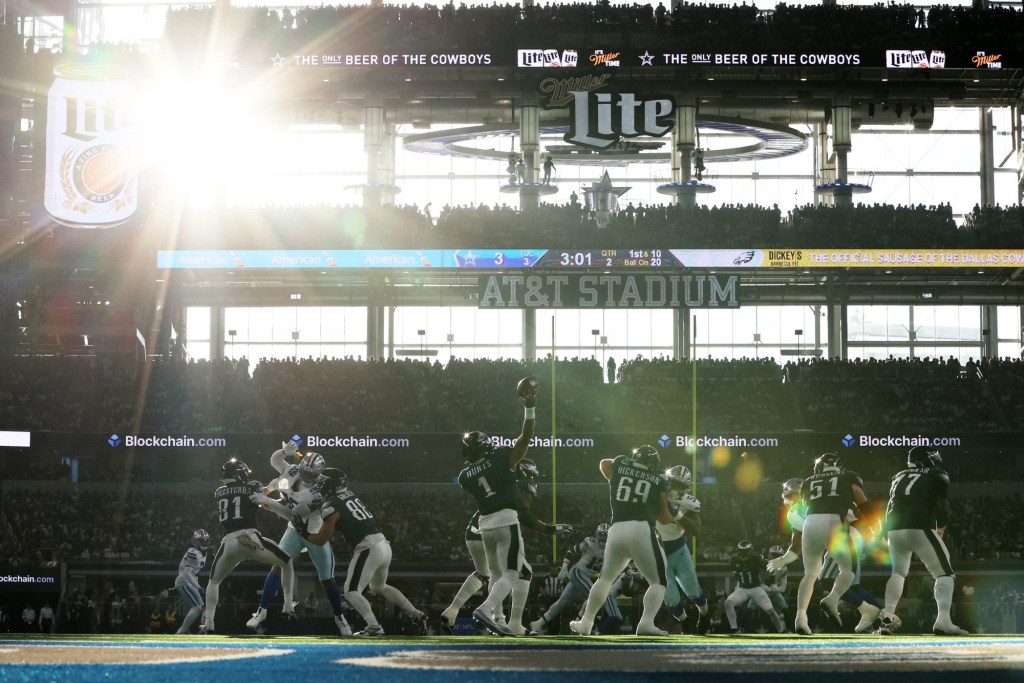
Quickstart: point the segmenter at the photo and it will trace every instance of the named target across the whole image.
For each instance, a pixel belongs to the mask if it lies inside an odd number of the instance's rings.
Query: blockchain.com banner
[[[918,445],[928,445],[948,449],[1015,449],[1019,444],[1019,432],[926,432],[913,433],[854,430],[846,432],[709,432],[701,430],[694,436],[687,416],[657,431],[620,433],[603,432],[552,434],[544,426],[550,423],[550,415],[540,410],[538,432],[530,447],[549,451],[610,454],[647,443],[668,450],[682,450],[723,448],[768,453],[822,452],[829,451],[853,453],[861,449],[880,449],[905,450]],[[303,430],[290,433],[231,433],[199,432],[164,434],[33,432],[31,449],[79,454],[83,451],[122,452],[126,450],[167,454],[194,452],[243,456],[257,460],[279,448],[282,441],[294,440],[302,451],[311,450],[326,453],[350,453],[373,457],[384,454],[406,459],[419,459],[433,454],[458,452],[462,433],[333,433],[328,431]],[[490,430],[496,446],[510,445],[518,433],[507,430]]]

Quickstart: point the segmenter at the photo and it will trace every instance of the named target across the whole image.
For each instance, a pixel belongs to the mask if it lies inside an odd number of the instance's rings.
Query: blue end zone
[[[689,675],[705,683],[742,681],[753,683],[837,681],[841,683],[896,680],[912,683],[1024,681],[1024,638],[811,638],[720,637],[704,639],[666,638],[653,642],[628,636],[613,638],[539,638],[535,639],[463,638],[391,639],[373,642],[334,639],[219,637],[206,639],[158,638],[33,638],[0,640],[0,683],[55,681],[82,683],[190,682],[217,683],[284,681],[297,677],[351,682],[456,683],[481,680],[577,683],[600,681],[678,680]],[[203,661],[167,661],[180,657],[217,657]],[[137,664],[145,658],[159,659],[163,663]],[[15,664],[27,657],[40,663]]]

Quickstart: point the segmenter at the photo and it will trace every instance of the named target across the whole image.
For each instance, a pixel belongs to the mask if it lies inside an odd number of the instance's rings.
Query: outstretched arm
[[[802,533],[798,531],[793,531],[790,546],[786,553],[782,556],[768,561],[766,566],[768,571],[775,572],[796,560],[799,556],[799,551],[802,541]]]
[[[250,501],[272,512],[287,521],[291,521],[295,513],[293,510],[264,494],[260,493],[255,493],[250,496]]]
[[[519,397],[524,407],[524,418],[521,433],[517,439],[509,455],[509,468],[513,470],[526,454],[535,432],[536,418],[535,420],[537,396],[536,390],[532,390]]]
[[[283,473],[288,466],[288,459],[294,457],[297,452],[297,444],[291,440],[287,442],[282,442],[282,448],[277,450],[271,455],[270,462],[271,466],[279,473]]]

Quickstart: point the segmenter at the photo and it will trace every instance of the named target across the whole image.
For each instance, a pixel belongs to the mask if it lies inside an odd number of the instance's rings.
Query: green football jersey
[[[936,504],[939,499],[946,497],[949,485],[949,476],[944,470],[937,468],[908,468],[896,474],[892,479],[886,513],[885,525],[887,530],[906,529],[936,529]]]
[[[340,531],[350,545],[355,546],[364,538],[369,535],[379,533],[379,529],[372,514],[365,505],[351,490],[346,489],[329,497],[324,503],[321,510],[322,516],[326,519],[336,511],[340,513],[339,519],[336,523],[335,528]]]
[[[819,474],[813,474],[805,479],[801,490],[802,494],[802,500],[807,504],[806,515],[817,514],[835,514],[845,521],[849,511],[854,508],[853,486],[863,487],[863,482],[859,475],[849,469],[837,472],[826,472]]]
[[[661,493],[668,491],[668,481],[660,472],[651,472],[644,468],[636,466],[632,459],[626,455],[620,455],[613,459],[611,477],[609,484],[609,499],[612,515],[612,523],[633,520],[645,521],[653,525],[657,517]]]
[[[504,509],[516,509],[520,502],[520,493],[517,481],[517,473],[508,467],[508,459],[511,449],[507,447],[500,447],[479,462],[470,465],[461,471],[458,480],[461,487],[473,496],[477,503],[480,515],[489,515]]]

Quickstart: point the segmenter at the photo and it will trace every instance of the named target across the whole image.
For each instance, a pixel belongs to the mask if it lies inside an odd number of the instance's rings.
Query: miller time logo
[[[986,67],[992,69],[1001,69],[1002,65],[1000,61],[1002,54],[998,54],[988,55],[983,51],[979,51],[970,59],[975,67]]]
[[[570,127],[564,138],[565,142],[602,149],[609,147],[624,137],[635,137],[644,136],[661,137],[668,133],[674,124],[675,102],[670,96],[647,100],[640,99],[633,93],[597,93],[579,90],[571,92],[570,111]]]
[[[621,65],[619,58],[621,54],[620,52],[616,52],[606,53],[602,50],[596,50],[589,58],[592,65],[596,67],[598,66],[617,67]]]

